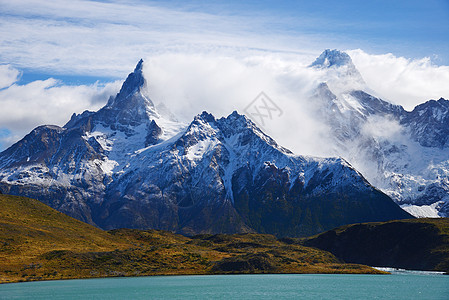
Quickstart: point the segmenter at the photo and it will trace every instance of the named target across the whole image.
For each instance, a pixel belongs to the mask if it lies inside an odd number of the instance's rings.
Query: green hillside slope
[[[164,231],[120,229],[107,232],[69,217],[35,200],[16,196],[0,195],[0,282],[119,276],[195,274],[254,273],[380,273],[366,266],[353,264],[343,264],[334,256],[328,252],[299,245],[292,245],[282,242],[271,235],[253,234],[227,235],[203,235],[190,238]]]

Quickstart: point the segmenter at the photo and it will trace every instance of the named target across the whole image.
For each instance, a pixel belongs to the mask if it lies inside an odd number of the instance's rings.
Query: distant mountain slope
[[[370,223],[350,225],[331,230],[314,237],[305,239],[304,245],[318,248],[332,253],[345,262],[366,264],[371,266],[390,267],[418,270],[428,270],[449,272],[449,217],[439,219],[420,219],[396,221],[381,223]]]
[[[119,93],[97,112],[86,112],[73,116],[65,126],[41,126],[0,154],[0,190],[5,193],[33,197],[73,217],[104,229],[124,228],[161,229],[191,235],[202,233],[237,233],[254,232],[274,234],[278,236],[306,236],[348,223],[410,218],[409,214],[400,209],[390,198],[375,188],[345,160],[338,158],[318,158],[295,155],[262,132],[252,121],[236,112],[219,119],[206,112],[199,115],[187,126],[176,121],[170,114],[161,114],[145,93],[146,81],[142,73],[143,63],[141,60],[125,81]]]
[[[401,106],[392,104],[369,94],[369,89],[347,54],[336,50],[327,50],[310,66],[326,72],[322,83],[316,88],[313,102],[316,106],[314,113],[330,128],[330,138],[326,141],[330,146],[333,154],[343,157],[366,177],[368,181],[391,197],[406,210],[417,217],[428,217],[449,216],[449,150],[448,146],[449,130],[449,101],[444,99],[428,101],[415,107],[413,111],[407,111]]]
[[[334,256],[327,252],[302,246],[290,246],[269,235],[252,234],[246,235],[212,235],[198,236],[191,239],[168,232],[158,231],[143,231],[123,229],[106,232],[60,213],[38,201],[28,198],[0,194],[0,283],[20,281],[122,276],[185,274],[250,273],[378,273],[365,265],[341,264]]]

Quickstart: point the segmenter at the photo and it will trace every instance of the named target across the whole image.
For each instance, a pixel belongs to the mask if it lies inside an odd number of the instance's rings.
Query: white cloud
[[[314,104],[311,99],[312,90],[320,81],[323,72],[306,67],[314,60],[308,55],[277,53],[260,53],[236,52],[229,54],[205,51],[198,53],[166,53],[152,54],[145,60],[144,72],[148,82],[148,94],[155,103],[163,102],[181,121],[190,122],[194,116],[205,110],[211,112],[217,117],[226,116],[234,110],[244,113],[245,108],[262,90],[283,110],[283,116],[267,121],[263,129],[281,144],[299,154],[326,156],[331,154],[331,150],[325,147],[328,130],[312,113]],[[111,83],[104,87],[97,85],[67,86],[53,79],[32,82],[26,85],[14,84],[0,91],[0,106],[5,109],[0,110],[0,128],[8,128],[14,136],[22,136],[36,126],[48,123],[62,125],[67,122],[73,112],[79,113],[86,109],[95,110],[101,107],[107,100],[109,96],[117,92],[120,84],[134,67],[130,65],[120,82]],[[370,55],[360,50],[351,50],[350,53],[368,85],[378,92],[383,98],[392,100],[409,108],[425,99],[447,97],[447,81],[441,80],[449,76],[448,67],[432,65],[425,60],[413,61],[391,55]],[[17,73],[18,71],[8,67],[4,72]]]
[[[13,84],[7,88],[0,90],[0,128],[6,128],[8,134],[3,134],[0,142],[4,148],[23,136],[36,126],[46,124],[64,125],[70,118],[71,114],[75,113],[80,113],[85,110],[96,110],[105,104],[109,96],[114,94],[119,90],[120,82],[114,82],[101,86],[97,84],[90,85],[70,86],[64,85],[60,82],[51,78],[44,81],[35,81],[25,85],[21,85]]]
[[[144,72],[149,81],[149,93],[154,102],[163,102],[183,121],[188,122],[197,114],[204,110],[211,112],[217,117],[229,115],[234,109],[244,114],[244,109],[262,90],[285,112],[282,116],[267,122],[263,129],[280,143],[297,153],[324,156],[333,154],[331,147],[326,141],[329,130],[314,114],[315,109],[311,94],[323,75],[321,71],[306,67],[314,60],[307,56],[267,53],[263,55],[243,56],[222,56],[214,54],[172,54],[153,56],[146,61]],[[402,105],[408,109],[431,98],[449,97],[449,66],[434,66],[425,59],[415,61],[391,55],[370,55],[360,50],[349,51],[367,84],[378,96]],[[365,130],[370,130],[378,138],[392,138],[399,135],[400,127],[394,122],[383,119],[369,121]]]
[[[438,99],[441,97],[449,99],[449,66],[438,66],[433,64],[429,58],[415,59],[415,60],[402,57],[397,57],[393,54],[373,55],[366,53],[361,49],[348,51],[354,63],[361,73],[368,86],[380,97],[386,100],[403,106],[408,110],[419,104],[431,99]]]
[[[388,140],[389,141],[403,140],[403,129],[402,125],[400,125],[398,120],[395,120],[388,117],[374,115],[369,117],[364,125],[363,125],[361,134],[367,137],[372,137],[377,140],[382,141]]]
[[[309,56],[269,54],[254,56],[221,56],[214,53],[193,54],[167,53],[152,56],[144,62],[144,72],[148,82],[148,94],[156,104],[162,102],[182,121],[190,122],[194,116],[206,110],[218,117],[226,116],[234,110],[244,113],[246,106],[262,91],[266,92],[284,112],[282,117],[268,121],[263,130],[277,139],[279,143],[300,153],[317,154],[315,144],[312,140],[322,128],[307,112],[309,92],[317,82],[319,73],[306,67],[310,62]],[[109,96],[117,92],[122,81],[109,84],[104,87],[96,85],[67,86],[53,79],[42,81],[35,81],[25,85],[14,84],[0,91],[0,128],[8,128],[12,133],[2,138],[3,146],[7,146],[21,137],[38,125],[49,124],[63,125],[67,122],[73,112],[79,113],[85,110],[96,110],[106,103]],[[296,135],[294,139],[290,138],[292,134]]]
[[[259,54],[237,53],[233,55],[222,55],[214,52],[193,53],[167,53],[152,55],[145,60],[144,72],[148,81],[149,95],[155,103],[162,102],[180,119],[189,123],[194,116],[205,110],[211,112],[217,117],[226,116],[234,110],[244,113],[245,107],[263,90],[284,112],[281,117],[268,121],[263,129],[280,143],[297,153],[324,156],[330,154],[330,150],[323,146],[323,142],[326,138],[327,128],[312,115],[313,105],[311,95],[315,86],[320,82],[321,72],[307,67],[313,60],[309,55],[270,53]],[[24,85],[13,85],[0,91],[0,105],[5,108],[0,111],[0,128],[9,128],[16,137],[25,134],[35,126],[49,123],[61,125],[67,122],[73,112],[79,113],[86,109],[93,110],[100,108],[112,94],[116,93],[121,82],[112,83],[104,87],[96,85],[67,86],[53,79],[37,81]],[[396,103],[404,105],[416,105],[422,99],[445,97],[446,83],[439,80],[449,74],[448,67],[436,67],[429,63],[422,63],[395,57],[390,54],[379,56],[370,55],[360,50],[349,51],[368,85],[375,89],[380,87],[379,95],[386,99],[394,99]],[[10,67],[5,72],[18,73]],[[426,74],[434,76],[428,79],[424,78]],[[397,85],[403,85],[408,87],[403,89]],[[126,73],[132,70],[132,65]],[[423,81],[419,85],[416,81]]]
[[[11,85],[15,82],[16,82],[20,74],[20,72],[16,69],[9,65],[0,65],[0,89],[7,87]]]
[[[155,2],[133,1],[111,1],[103,2],[74,0],[69,2],[60,0],[48,1],[38,1],[28,0],[8,1],[0,0],[3,14],[0,19],[1,34],[0,39],[0,62],[9,63],[14,62],[15,66],[21,68],[44,70],[48,73],[52,72],[90,75],[123,77],[132,65],[143,56],[149,53],[156,55],[162,52],[187,52],[192,53],[208,51],[221,53],[277,51],[310,54],[330,43],[338,46],[336,39],[309,32],[299,33],[279,32],[274,29],[291,21],[298,25],[307,22],[307,17],[291,20],[261,14],[245,15],[224,15],[190,10],[182,5],[175,7]]]
[[[327,149],[323,148],[321,142],[328,129],[311,115],[313,105],[310,101],[312,90],[318,83],[322,72],[306,67],[311,62],[307,58],[298,56],[288,57],[275,54],[267,54],[263,56],[239,57],[219,56],[203,54],[192,55],[182,54],[165,54],[154,56],[145,63],[144,72],[148,82],[148,94],[155,103],[163,102],[177,117],[186,122],[190,122],[194,116],[205,110],[214,114],[217,118],[229,115],[234,109],[243,114],[245,109],[261,91],[265,92],[279,107],[283,112],[281,117],[274,116],[272,120],[267,119],[266,123],[262,129],[280,144],[298,153],[313,155],[328,155]]]

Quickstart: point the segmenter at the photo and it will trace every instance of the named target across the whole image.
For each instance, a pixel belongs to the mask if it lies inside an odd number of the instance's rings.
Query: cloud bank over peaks
[[[390,53],[378,55],[369,54],[359,49],[346,51],[351,57],[355,65],[362,75],[368,86],[380,97],[395,104],[402,105],[406,110],[411,110],[417,105],[431,99],[449,98],[449,66],[442,66],[434,65],[428,57],[417,59],[410,59],[402,57],[398,57]]]
[[[176,52],[154,53],[141,56],[144,60],[143,72],[147,82],[146,95],[158,106],[162,103],[182,122],[188,123],[199,113],[205,110],[219,117],[228,115],[235,110],[245,114],[245,109],[262,90],[283,112],[282,117],[274,117],[266,122],[262,129],[279,143],[296,153],[323,156],[333,155],[327,144],[329,129],[316,115],[316,104],[313,98],[317,85],[326,80],[332,92],[337,94],[350,88],[359,88],[384,99],[411,109],[416,105],[432,98],[449,97],[449,66],[434,66],[428,59],[412,60],[390,54],[372,55],[360,50],[348,50],[349,54],[360,78],[356,78],[353,67],[323,68],[309,67],[320,52],[313,56],[289,53],[257,52],[219,53],[211,51],[192,53]],[[115,95],[126,76],[135,66],[138,59],[124,67],[128,70],[121,80],[104,85],[100,84],[69,86],[54,79],[32,82],[25,85],[18,85],[17,81],[20,71],[9,66],[0,67],[0,82],[5,87],[0,90],[0,127],[12,133],[1,137],[5,141],[3,147],[14,141],[11,136],[19,138],[38,125],[47,124],[63,125],[70,117],[73,112],[80,113],[85,110],[96,110],[105,105],[110,95]]]
[[[313,99],[314,92],[319,83],[326,81],[334,94],[338,94],[353,89],[360,89],[394,103],[402,105],[407,109],[411,109],[416,105],[432,98],[449,97],[449,67],[432,65],[427,59],[413,60],[388,54],[382,55],[372,55],[360,50],[348,50],[354,65],[345,63],[337,66],[310,67],[314,60],[306,56],[285,55],[277,53],[268,53],[256,55],[217,55],[213,53],[199,54],[176,53],[153,55],[145,60],[144,72],[149,84],[148,94],[156,104],[162,102],[179,118],[188,123],[198,112],[206,110],[218,117],[227,115],[234,110],[244,113],[245,109],[262,90],[283,110],[282,117],[266,120],[263,130],[274,138],[282,145],[297,153],[322,156],[333,155],[331,147],[324,146],[329,137],[329,131],[316,115],[317,106]],[[378,123],[383,120],[372,121],[382,128]]]
[[[205,55],[163,54],[145,59],[144,72],[148,85],[148,94],[155,104],[162,102],[183,122],[190,122],[196,114],[204,110],[212,113],[217,117],[226,116],[236,109],[241,114],[262,91],[283,111],[282,116],[267,119],[262,129],[266,133],[271,136],[280,144],[292,150],[297,153],[315,155],[326,155],[321,150],[319,139],[327,131],[324,125],[311,114],[314,105],[310,100],[313,93],[313,89],[317,86],[324,71],[307,67],[311,60],[300,60],[296,58],[271,55],[240,57]]]

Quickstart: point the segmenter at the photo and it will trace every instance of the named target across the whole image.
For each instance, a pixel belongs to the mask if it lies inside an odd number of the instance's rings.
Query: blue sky
[[[325,48],[360,49],[373,54],[391,53],[409,58],[430,57],[434,63],[449,65],[449,0],[413,1],[213,1],[29,1],[25,0],[9,1],[1,0],[2,6],[1,19],[0,63],[16,66],[24,73],[22,82],[26,83],[35,78],[58,77],[69,83],[94,82],[96,77],[120,79],[139,56],[147,56],[168,49],[191,48],[195,49],[236,47],[272,51],[304,52],[318,54]],[[109,54],[108,48],[117,52],[108,59],[102,58],[100,53]],[[71,59],[78,67],[70,68]],[[127,66],[113,68],[114,63]],[[129,58],[117,58],[118,54]],[[82,79],[75,76],[90,76]]]
[[[277,31],[281,33],[287,32],[291,35],[300,34],[318,35],[346,48],[362,48],[367,51],[377,53],[392,52],[397,55],[409,57],[420,57],[434,55],[439,57],[438,61],[446,65],[449,61],[449,1],[443,0],[417,1],[418,0],[396,1],[377,0],[367,1],[358,1],[354,0],[344,1],[324,1],[226,1],[226,4],[218,4],[215,0],[213,5],[206,5],[211,1],[200,1],[201,4],[192,6],[196,9],[206,6],[210,12],[219,14],[244,15],[250,19],[259,15],[271,16],[271,30]],[[182,3],[175,1],[171,3]],[[260,28],[263,33],[264,28]]]
[[[176,87],[188,89],[193,84],[183,84],[192,78],[201,79],[205,74],[196,71],[222,72],[224,68],[231,74],[246,67],[238,62],[256,60],[262,67],[270,64],[291,65],[284,70],[294,70],[298,64],[306,66],[326,48],[347,50],[365,79],[381,96],[410,108],[421,101],[434,97],[449,97],[446,79],[449,73],[449,0],[408,1],[152,1],[124,0],[95,1],[79,0],[0,0],[0,150],[20,138],[35,126],[46,123],[63,125],[73,112],[79,113],[86,109],[95,110],[102,106],[109,96],[117,92],[121,82],[142,57],[154,71],[148,71],[154,86],[155,96],[169,98],[163,93]],[[232,57],[235,69],[222,66],[220,57]],[[196,90],[185,90],[176,95],[199,95]],[[197,61],[198,67],[189,65],[188,60]],[[209,97],[217,97],[210,90]],[[201,55],[208,58],[196,60]],[[198,105],[197,110],[207,109]]]
[[[333,41],[337,38],[339,44],[345,44],[347,48],[357,47],[362,49],[361,44],[368,50],[384,53],[386,49],[396,54],[409,57],[418,56],[438,55],[443,63],[448,64],[449,30],[449,1],[445,0],[415,1],[387,1],[383,0],[363,1],[226,1],[226,4],[211,6],[209,11],[220,14],[220,10],[232,14],[243,12],[250,17],[259,13],[270,15],[280,19],[274,28],[282,32],[317,34],[330,37]],[[210,1],[201,1],[204,5]]]

